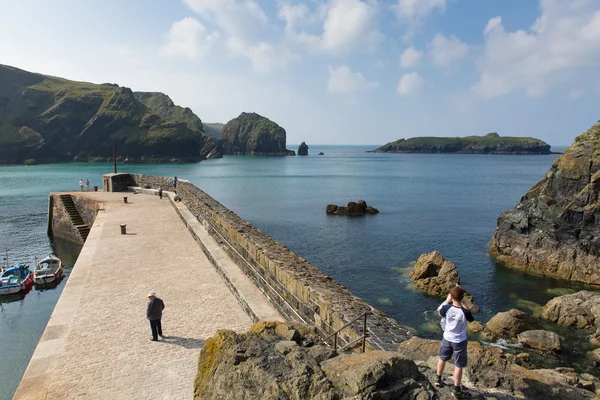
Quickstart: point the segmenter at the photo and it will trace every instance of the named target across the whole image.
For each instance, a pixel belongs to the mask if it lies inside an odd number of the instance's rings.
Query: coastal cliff
[[[295,152],[286,149],[286,131],[276,123],[256,113],[249,113],[243,112],[240,116],[231,120],[223,127],[220,143],[225,154],[238,155],[274,155],[278,156],[295,155]]]
[[[522,198],[519,204],[512,210],[505,212],[498,218],[496,230],[492,239],[490,253],[498,259],[510,266],[527,270],[542,275],[600,285],[600,121],[586,132],[577,137],[572,145],[557,159],[541,181],[534,185]]]
[[[400,139],[396,141],[388,143],[381,147],[370,152],[376,153],[448,153],[471,154],[515,154],[522,155],[551,154],[550,145],[538,139],[527,137],[504,137],[500,136],[496,133],[489,133],[483,136],[451,137],[418,137],[406,139]]]
[[[113,155],[113,142],[116,143],[119,157],[141,160],[170,161],[199,161],[203,159],[222,157],[217,141],[204,133],[201,121],[190,109],[175,106],[169,97],[161,93],[134,93],[131,89],[113,84],[95,84],[68,80],[29,72],[0,64],[0,164],[6,163],[41,162],[45,163],[71,161],[104,161]]]

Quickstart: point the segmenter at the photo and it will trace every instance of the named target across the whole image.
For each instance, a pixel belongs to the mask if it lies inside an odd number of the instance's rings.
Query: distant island
[[[501,136],[496,133],[489,133],[483,136],[449,137],[418,137],[406,139],[401,139],[388,143],[377,149],[369,151],[375,153],[446,153],[469,154],[509,154],[526,155],[551,154],[550,145],[541,140],[529,137],[505,137]]]
[[[283,128],[266,118],[254,113],[244,113],[225,124],[205,124],[190,108],[177,106],[168,95],[158,92],[135,92],[128,88],[111,83],[97,84],[73,81],[61,78],[39,74],[0,64],[0,164],[29,164],[77,161],[98,162],[112,161],[114,144],[117,149],[117,161],[129,163],[192,162],[221,157],[225,154],[274,155],[290,155],[295,153],[286,149],[286,133]]]

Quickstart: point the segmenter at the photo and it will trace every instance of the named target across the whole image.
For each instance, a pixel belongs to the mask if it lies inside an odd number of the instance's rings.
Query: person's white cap
[[[148,297],[155,297],[156,295],[154,291],[151,291],[148,295]]]

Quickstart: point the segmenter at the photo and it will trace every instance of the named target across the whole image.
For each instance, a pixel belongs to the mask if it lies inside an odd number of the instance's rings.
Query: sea
[[[482,310],[475,317],[484,322],[497,312],[517,308],[536,314],[547,301],[557,295],[583,289],[582,285],[533,276],[504,267],[487,254],[499,214],[515,206],[528,189],[543,177],[558,155],[516,156],[508,155],[412,154],[380,154],[366,152],[378,146],[314,146],[310,147],[309,156],[283,157],[233,156],[191,164],[118,165],[119,171],[180,178],[189,180],[227,207],[307,260],[369,303],[425,337],[439,338],[439,327],[434,311],[442,300],[419,293],[412,288],[407,273],[421,254],[437,250],[457,265],[462,284],[472,295]],[[0,399],[11,399],[75,263],[80,248],[61,241],[50,241],[47,235],[48,192],[78,190],[79,179],[89,179],[92,186],[101,184],[101,174],[112,173],[113,165],[108,163],[65,163],[33,166],[0,166],[0,265],[8,253],[8,263],[25,262],[32,264],[54,250],[67,266],[67,275],[56,287],[36,288],[25,294],[0,298]],[[327,204],[343,205],[361,199],[380,210],[379,214],[360,217],[325,215]],[[587,339],[581,332],[562,330],[561,334],[570,338],[563,353],[575,363],[585,355]]]

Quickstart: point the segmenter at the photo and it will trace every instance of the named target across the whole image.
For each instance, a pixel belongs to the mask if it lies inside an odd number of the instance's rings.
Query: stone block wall
[[[66,193],[50,193],[49,208],[49,235],[61,238],[77,244],[84,244],[76,228],[72,223],[59,195]],[[70,193],[74,203],[85,224],[91,228],[95,219],[99,205],[98,201],[86,197],[82,194],[76,193]]]
[[[354,295],[350,291],[278,242],[253,226],[225,207],[194,185],[187,182],[178,182],[177,193],[191,213],[197,218],[229,255],[286,319],[315,325],[325,338],[365,312],[369,312],[367,327],[370,336],[367,341],[367,348],[372,349],[396,350],[398,344],[413,336],[409,330],[401,326],[395,321]],[[154,177],[136,174],[131,176],[134,186],[157,189],[172,190],[171,178]],[[338,343],[343,345],[359,338],[363,331],[361,318],[342,331]]]

